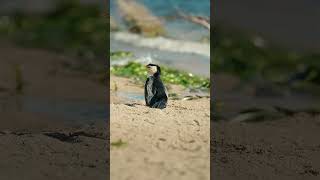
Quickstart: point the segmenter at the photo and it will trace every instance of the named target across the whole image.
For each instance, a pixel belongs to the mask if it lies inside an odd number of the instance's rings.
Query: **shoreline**
[[[210,43],[204,43],[193,41],[179,40],[163,37],[162,36],[158,37],[149,38],[139,35],[127,32],[112,32],[110,35],[114,40],[130,44],[134,44],[135,46],[149,48],[153,48],[162,51],[166,51],[180,53],[191,53],[207,57],[207,58],[210,57]]]
[[[165,64],[165,65],[173,67],[180,70],[187,71],[194,74],[206,77],[210,77],[210,44],[206,43],[192,41],[178,40],[168,38],[164,37],[148,38],[135,34],[127,32],[112,32],[110,35],[111,44],[110,51],[127,51],[132,52],[135,56],[136,60],[143,61],[151,60],[155,63]],[[123,59],[124,62],[130,59]],[[120,62],[110,62],[113,63],[122,63]]]

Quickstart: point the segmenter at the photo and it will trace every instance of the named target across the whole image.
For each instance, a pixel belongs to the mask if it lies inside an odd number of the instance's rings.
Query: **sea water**
[[[202,38],[210,38],[210,31],[201,26],[195,24],[179,18],[166,19],[166,17],[175,16],[177,15],[178,11],[192,15],[196,15],[210,17],[210,0],[163,0],[159,1],[145,0],[138,0],[138,2],[142,4],[151,11],[154,15],[159,17],[164,23],[166,33],[165,37],[159,37],[152,39],[139,36],[126,32],[124,23],[122,20],[115,1],[110,1],[110,8],[111,16],[120,24],[121,32],[115,32],[110,34],[110,51],[129,51],[134,53],[136,57],[140,58],[151,57],[157,63],[162,64],[198,75],[206,77],[210,76],[210,42],[202,42]]]

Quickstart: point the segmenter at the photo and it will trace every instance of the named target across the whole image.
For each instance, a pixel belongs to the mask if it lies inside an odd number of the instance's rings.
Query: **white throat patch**
[[[153,75],[157,72],[157,67],[155,66],[149,66],[148,68],[147,66],[148,75],[152,76]]]

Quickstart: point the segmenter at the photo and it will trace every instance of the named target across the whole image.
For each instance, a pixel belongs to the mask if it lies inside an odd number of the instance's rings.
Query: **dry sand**
[[[210,157],[209,153],[210,143],[210,99],[208,98],[187,101],[177,100],[170,100],[167,108],[163,110],[149,108],[145,106],[142,100],[131,101],[123,98],[117,98],[114,91],[111,92],[111,118],[110,125],[111,157],[110,162],[111,179],[118,180],[130,179],[149,180],[165,180],[187,179],[194,180],[202,180],[209,179],[210,175]],[[117,91],[138,92],[143,93],[143,88],[133,83],[128,79],[111,76],[111,82],[117,82]],[[169,92],[179,93],[179,87],[174,87]]]

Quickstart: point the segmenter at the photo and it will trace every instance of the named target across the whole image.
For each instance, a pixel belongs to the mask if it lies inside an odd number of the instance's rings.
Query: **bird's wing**
[[[166,87],[164,85],[166,97],[169,98],[168,92]]]
[[[154,97],[156,93],[156,91],[154,87],[153,86],[153,80],[152,78],[148,78],[148,79],[145,85],[145,100],[147,105],[151,104],[151,102]]]

